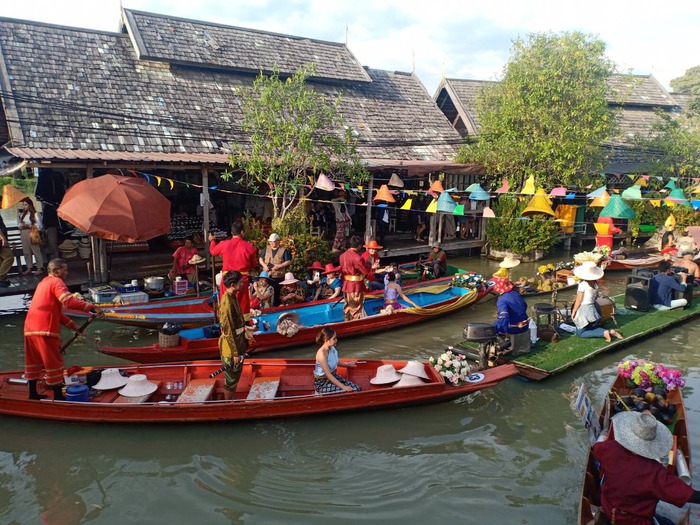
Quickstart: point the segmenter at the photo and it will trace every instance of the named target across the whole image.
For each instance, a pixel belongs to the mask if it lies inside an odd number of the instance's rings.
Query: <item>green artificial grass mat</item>
[[[629,309],[625,315],[618,312],[616,317],[619,326],[616,329],[612,321],[603,326],[607,329],[615,329],[621,333],[625,338],[621,340],[613,339],[612,343],[608,343],[602,338],[584,339],[568,333],[560,334],[560,340],[555,343],[539,341],[532,348],[530,353],[515,357],[505,356],[504,359],[552,373],[586,360],[599,353],[617,350],[660,331],[680,324],[700,315],[700,299],[685,310],[681,309],[662,311],[651,309],[647,312],[639,312]],[[464,342],[457,345],[465,349],[475,349],[475,344],[468,342]]]

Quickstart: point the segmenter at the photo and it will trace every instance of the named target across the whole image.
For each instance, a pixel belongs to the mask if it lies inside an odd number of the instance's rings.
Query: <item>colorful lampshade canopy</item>
[[[453,213],[457,205],[449,192],[443,192],[438,199],[437,204],[437,211],[444,213]]]
[[[676,189],[677,189],[676,182],[675,184],[675,179],[672,178],[667,184],[663,186],[663,188],[667,188],[672,191]]]
[[[490,199],[490,194],[483,189],[479,185],[474,191],[473,190],[469,197],[470,200],[481,201],[485,201]]]
[[[526,217],[537,214],[544,214],[552,216],[556,216],[550,204],[552,202],[543,190],[538,190],[537,194],[532,198],[522,213],[522,217]]]
[[[392,174],[388,183],[389,186],[397,187],[402,188],[404,187],[404,183],[396,173],[392,173]]]
[[[335,185],[324,173],[320,173],[314,187],[321,190],[326,191],[332,191],[335,189]]]
[[[395,199],[391,193],[387,185],[385,184],[380,187],[376,195],[373,200],[378,201],[391,202],[391,203],[395,202]]]
[[[465,191],[469,193],[481,188],[480,184],[476,183],[473,183],[467,187]]]
[[[429,189],[429,191],[435,192],[436,193],[440,193],[444,192],[444,188],[442,183],[439,179],[434,181],[433,181]]]
[[[610,200],[600,213],[600,217],[608,217],[622,219],[630,219],[636,216],[635,212],[623,201],[620,195],[615,194],[610,197]]]
[[[672,189],[669,195],[665,200],[668,201],[672,201],[677,204],[682,205],[689,205],[689,204],[681,188]]]
[[[591,207],[599,207],[604,208],[608,203],[610,199],[610,196],[607,191],[604,191],[602,195],[599,196],[594,198],[589,205]]]
[[[623,191],[621,195],[622,199],[642,199],[641,192],[641,187],[637,185],[632,185]]]

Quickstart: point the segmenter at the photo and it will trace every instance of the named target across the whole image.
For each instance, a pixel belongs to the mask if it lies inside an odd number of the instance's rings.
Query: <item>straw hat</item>
[[[383,246],[379,245],[376,240],[372,239],[373,240],[370,240],[368,244],[364,245],[364,248],[369,249],[373,249],[378,250],[383,248]]]
[[[387,202],[395,202],[395,199],[391,193],[387,185],[385,184],[380,187],[376,195],[373,200],[376,201],[380,200]]]
[[[336,267],[331,263],[327,263],[325,266],[324,271],[321,273],[324,275],[337,272],[340,270],[340,266]]]
[[[299,280],[295,278],[292,272],[289,272],[285,273],[285,279],[279,283],[282,285],[287,285],[294,284],[300,282]]]
[[[613,418],[615,440],[626,449],[642,457],[657,460],[665,456],[672,449],[673,438],[669,429],[651,414],[628,411],[616,414]]]
[[[402,374],[401,379],[393,386],[394,388],[401,387],[416,386],[424,384],[423,380],[419,377],[414,376],[406,374]]]
[[[7,209],[13,207],[28,196],[10,184],[6,184],[3,188],[3,191],[1,207],[3,209]]]
[[[402,374],[406,374],[427,379],[430,377],[426,374],[423,363],[416,361],[408,361],[404,367],[398,371],[402,373]]]
[[[500,268],[505,268],[509,269],[517,266],[522,262],[518,259],[516,259],[510,256],[506,256],[503,261],[500,262],[499,265]]]
[[[280,241],[281,238],[280,237],[277,233],[273,233],[269,236],[268,241],[271,242],[276,241]]]
[[[320,261],[314,261],[311,266],[307,267],[307,269],[312,270],[322,270],[324,269]]]
[[[379,385],[391,383],[398,381],[402,378],[402,375],[397,372],[392,364],[385,364],[387,365],[382,365],[377,368],[376,376],[370,379],[370,383],[375,385]]]
[[[604,274],[604,270],[596,265],[594,261],[584,261],[581,265],[574,268],[574,275],[580,279],[587,281],[593,281],[601,278]]]
[[[119,369],[115,368],[109,368],[102,371],[100,379],[93,387],[98,390],[107,390],[124,387],[128,383],[128,379],[120,374]]]
[[[158,387],[155,383],[148,381],[146,374],[135,374],[128,378],[128,383],[118,392],[125,397],[137,397],[152,394]]]
[[[277,321],[277,324],[279,324],[286,320],[290,320],[292,322],[296,324],[298,324],[300,320],[300,317],[298,313],[294,312],[287,312],[280,315]]]
[[[198,265],[203,263],[206,262],[206,259],[198,254],[195,254],[188,262],[188,264],[193,265]]]

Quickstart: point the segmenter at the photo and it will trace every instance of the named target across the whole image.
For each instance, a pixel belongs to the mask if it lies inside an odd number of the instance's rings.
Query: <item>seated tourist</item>
[[[679,273],[680,282],[677,281],[676,276],[671,269],[671,262],[663,260],[659,263],[658,272],[651,280],[649,289],[650,297],[650,302],[657,310],[666,310],[684,307],[688,304],[686,298],[673,299],[674,291],[685,292],[687,273]]]
[[[285,275],[285,279],[280,284],[280,305],[289,305],[291,304],[304,303],[306,295],[304,290],[300,284],[299,286],[300,281],[294,277],[293,272],[288,272]]]

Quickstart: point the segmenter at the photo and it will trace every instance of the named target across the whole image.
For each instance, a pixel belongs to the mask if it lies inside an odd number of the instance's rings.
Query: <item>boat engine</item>
[[[487,323],[468,323],[465,328],[463,334],[467,341],[479,343],[478,355],[470,355],[476,360],[479,371],[495,365],[499,357],[508,351],[511,345],[510,339],[499,340],[494,326]]]

